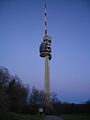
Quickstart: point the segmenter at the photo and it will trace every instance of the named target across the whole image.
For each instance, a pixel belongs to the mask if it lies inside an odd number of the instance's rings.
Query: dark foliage
[[[40,91],[38,90],[34,87],[33,86],[31,93],[30,91],[29,104],[32,105],[39,105],[43,106],[43,105],[45,102],[45,95],[44,91]]]
[[[28,91],[27,87],[24,86],[21,82],[19,78],[15,76],[14,78],[9,72],[8,69],[4,68],[5,67],[0,67],[0,117],[3,117],[1,118],[5,117],[5,115],[8,111],[12,111],[19,112],[21,111],[21,107],[22,105],[27,103]]]
[[[7,89],[7,93],[10,104],[10,108],[12,111],[16,111],[20,112],[21,111],[20,108],[21,106],[26,104],[27,102],[28,93],[28,89],[24,87],[21,83],[21,82],[16,79],[12,79],[14,80],[11,80]]]
[[[70,104],[68,103],[66,104],[55,104],[54,107],[57,114],[66,114],[79,113],[90,113],[90,104],[72,104],[74,103]]]

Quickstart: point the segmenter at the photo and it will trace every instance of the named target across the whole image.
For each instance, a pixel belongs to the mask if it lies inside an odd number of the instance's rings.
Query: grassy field
[[[67,115],[63,115],[64,120],[90,120],[90,115],[88,114],[65,114]]]
[[[40,115],[21,115],[22,114],[8,113],[8,115],[6,117],[2,119],[3,120],[5,119],[5,120],[43,120],[43,117],[40,116]],[[0,120],[1,120],[1,119]]]
[[[6,118],[1,119],[0,117],[0,120],[42,120],[45,118],[39,115],[24,115],[12,113],[7,113],[9,114],[4,117]],[[61,116],[64,120],[90,120],[90,115],[88,114],[65,114]]]

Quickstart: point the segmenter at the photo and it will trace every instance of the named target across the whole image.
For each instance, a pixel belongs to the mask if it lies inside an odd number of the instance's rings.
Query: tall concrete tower
[[[51,94],[50,89],[50,61],[52,57],[51,54],[51,44],[52,38],[48,35],[47,28],[47,15],[46,2],[45,5],[45,19],[44,23],[45,29],[44,27],[45,34],[44,32],[43,42],[41,42],[39,50],[41,58],[42,57],[44,57],[45,61],[45,102],[46,100],[45,104],[47,105],[50,105],[50,92]]]

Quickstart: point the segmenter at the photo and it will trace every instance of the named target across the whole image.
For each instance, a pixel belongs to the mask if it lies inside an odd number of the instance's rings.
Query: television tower
[[[52,57],[51,54],[51,44],[52,38],[48,35],[47,28],[47,15],[46,2],[45,3],[45,13],[44,28],[44,33],[43,42],[41,42],[39,50],[40,54],[40,56],[45,58],[45,105],[49,106],[50,104],[50,100],[51,102],[50,97],[50,61]]]

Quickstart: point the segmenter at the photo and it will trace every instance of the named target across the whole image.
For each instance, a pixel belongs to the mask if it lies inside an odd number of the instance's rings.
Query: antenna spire
[[[45,24],[44,22],[45,26],[45,35],[47,35],[47,11],[46,4],[46,0],[45,3],[45,22],[44,20]]]

